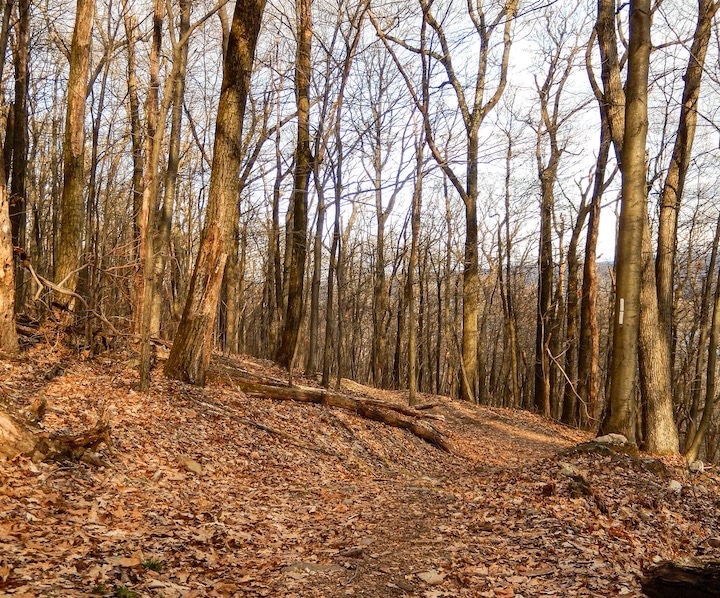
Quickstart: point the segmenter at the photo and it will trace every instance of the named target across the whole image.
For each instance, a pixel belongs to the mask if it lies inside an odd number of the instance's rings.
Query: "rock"
[[[189,458],[181,457],[180,462],[185,470],[189,472],[198,474],[202,474],[203,470],[202,466],[197,462]]]
[[[593,441],[598,444],[615,445],[623,445],[628,443],[627,439],[624,435],[613,433],[597,437]]]
[[[676,480],[670,480],[668,484],[668,489],[678,494],[682,491],[682,484]]]
[[[696,460],[691,463],[690,463],[688,467],[691,472],[696,473],[703,473],[705,469],[704,463],[700,460]]]
[[[302,572],[308,573],[309,572],[341,572],[345,571],[345,568],[339,565],[326,565],[309,562],[294,562],[282,568],[281,571],[286,574]]]
[[[439,572],[433,569],[427,571],[416,574],[420,579],[429,585],[438,585],[442,583],[446,576],[446,575]]]
[[[568,477],[573,477],[578,476],[585,477],[586,473],[576,466],[572,464],[565,462],[559,462],[560,468],[559,474]]]

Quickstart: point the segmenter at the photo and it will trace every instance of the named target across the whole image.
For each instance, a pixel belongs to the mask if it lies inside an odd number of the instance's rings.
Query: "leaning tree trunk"
[[[224,66],[223,81],[218,109],[206,224],[183,314],[173,346],[164,371],[167,376],[203,386],[210,359],[217,308],[232,229],[231,217],[240,192],[239,185],[242,154],[242,128],[255,50],[266,0],[240,0],[236,3]]]

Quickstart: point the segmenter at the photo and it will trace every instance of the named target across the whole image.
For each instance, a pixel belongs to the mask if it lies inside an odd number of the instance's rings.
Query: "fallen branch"
[[[416,419],[409,419],[402,415],[408,415],[414,418],[427,418],[427,414],[417,413],[412,409],[376,400],[354,398],[344,395],[332,393],[321,389],[306,387],[282,387],[235,379],[234,381],[238,388],[251,397],[285,400],[318,404],[345,409],[353,412],[367,419],[380,422],[390,426],[407,430],[416,436],[440,449],[452,454],[456,453],[449,440],[439,431],[427,423]]]

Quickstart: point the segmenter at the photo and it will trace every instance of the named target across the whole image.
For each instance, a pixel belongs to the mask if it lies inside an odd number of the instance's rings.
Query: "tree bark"
[[[676,454],[679,450],[679,444],[677,428],[673,416],[673,403],[671,383],[671,367],[670,346],[665,341],[664,330],[660,322],[660,318],[653,265],[653,254],[647,210],[643,216],[642,241],[642,276],[640,302],[639,366],[641,394],[643,406],[645,437],[643,441],[644,449],[651,453],[664,454]]]
[[[635,384],[638,359],[638,342],[640,318],[640,296],[642,272],[642,238],[647,196],[645,157],[648,117],[647,109],[649,60],[651,46],[650,35],[650,0],[633,0],[630,4],[630,36],[625,124],[622,154],[622,199],[616,257],[617,271],[617,283],[614,310],[613,353],[610,373],[611,385],[607,416],[603,426],[603,431],[623,434],[633,444],[636,439],[637,404]]]
[[[85,186],[84,169],[85,137],[84,131],[86,102],[90,62],[90,54],[95,5],[95,0],[78,0],[75,23],[70,52],[70,66],[68,82],[66,121],[63,149],[63,171],[64,177],[61,204],[61,217],[55,275],[56,282],[71,291],[75,290],[78,278],[78,270],[83,233],[84,197],[83,191]],[[65,307],[71,307],[71,295],[56,294],[55,301]]]
[[[287,368],[291,368],[295,353],[303,314],[305,267],[307,248],[307,219],[309,179],[311,172],[310,134],[309,127],[311,60],[311,45],[313,29],[312,18],[312,0],[296,0],[296,8],[298,23],[296,66],[296,92],[298,123],[297,142],[295,154],[294,184],[292,195],[293,214],[292,229],[289,236],[290,246],[290,262],[288,274],[288,300],[284,325],[276,358],[279,364]]]
[[[239,195],[239,178],[242,156],[242,125],[249,88],[254,55],[266,0],[240,0],[236,3],[224,65],[223,82],[219,101],[206,223],[183,314],[170,355],[164,369],[166,376],[203,386],[210,360],[217,307],[232,228],[233,203],[237,202]]]
[[[15,75],[15,96],[12,108],[12,166],[6,174],[10,174],[10,214],[12,222],[13,246],[26,248],[27,199],[26,184],[28,149],[28,102],[29,70],[28,57],[30,42],[30,0],[18,0],[18,10],[17,35],[13,55]],[[18,268],[15,273],[16,279],[16,309],[22,309],[24,301],[23,268]]]
[[[11,354],[18,352],[18,342],[15,321],[15,272],[13,256],[12,229],[4,159],[0,161],[0,352]],[[3,72],[5,61],[5,55],[9,34],[9,24],[11,3],[8,1],[0,32],[0,72]],[[0,155],[4,148],[0,145]]]

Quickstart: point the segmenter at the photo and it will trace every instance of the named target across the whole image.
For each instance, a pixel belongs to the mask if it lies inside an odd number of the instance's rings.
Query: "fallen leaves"
[[[716,513],[720,500],[718,477],[709,467],[691,474],[672,463],[588,452],[555,453],[588,437],[524,412],[482,408],[428,396],[434,424],[452,440],[461,456],[445,454],[404,431],[363,420],[344,410],[243,396],[219,376],[206,390],[190,387],[157,376],[148,395],[135,392],[136,376],[122,356],[77,362],[66,356],[50,380],[42,376],[58,357],[41,353],[24,363],[2,363],[13,381],[3,387],[18,407],[30,405],[40,393],[48,399],[47,430],[78,430],[92,423],[100,401],[113,409],[114,454],[106,457],[110,467],[92,467],[83,463],[35,464],[27,460],[0,463],[0,593],[11,596],[112,594],[121,586],[145,596],[419,596],[427,598],[450,596],[639,596],[638,575],[645,565],[690,552],[719,553]],[[258,360],[223,360],[223,367],[250,376],[282,378],[283,373]],[[403,402],[403,394],[352,385],[352,391],[375,401]]]

